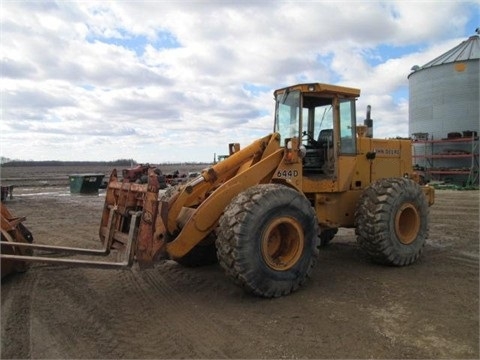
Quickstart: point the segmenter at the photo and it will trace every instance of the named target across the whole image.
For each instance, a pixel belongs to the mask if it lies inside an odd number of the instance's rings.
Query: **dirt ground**
[[[186,268],[172,261],[160,263],[151,269],[106,270],[35,264],[27,273],[8,277],[1,284],[1,358],[201,358],[208,359],[231,358],[298,358],[451,359],[479,359],[479,191],[438,190],[436,203],[431,209],[430,237],[419,261],[406,268],[385,267],[371,263],[357,247],[353,230],[342,229],[331,244],[322,250],[312,278],[298,292],[282,298],[267,300],[247,295],[226,277],[218,265],[199,268]],[[14,198],[5,202],[16,214],[28,217],[25,224],[33,233],[35,242],[87,247],[96,247],[104,193],[91,196],[71,195],[65,186],[23,187],[14,190]]]

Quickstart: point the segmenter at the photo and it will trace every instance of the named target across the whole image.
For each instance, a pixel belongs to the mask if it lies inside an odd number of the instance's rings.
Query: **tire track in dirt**
[[[115,350],[118,345],[110,324],[110,316],[104,309],[104,303],[98,300],[103,298],[90,285],[82,270],[76,269],[53,269],[43,270],[39,275],[35,301],[32,307],[32,331],[35,335],[35,340],[32,344],[32,358],[52,358],[56,357],[71,358],[83,357],[92,358],[98,357],[105,358],[116,358],[120,356]]]
[[[168,325],[169,320],[162,304],[163,297],[155,296],[158,294],[152,293],[152,288],[148,286],[139,274],[133,270],[122,272],[118,281],[119,289],[117,290],[125,295],[119,302],[122,308],[128,309],[121,314],[121,319],[122,325],[117,329],[116,336],[121,343],[124,353],[124,357],[135,358],[172,358],[177,354],[182,352],[184,347],[180,337],[171,336],[171,331]],[[149,344],[139,348],[138,344]]]
[[[475,269],[478,271],[479,267],[479,258],[478,253],[476,254],[469,253],[461,251],[458,251],[449,256],[448,255],[449,259],[453,260],[459,264],[460,265]]]
[[[191,296],[204,287],[205,281],[193,281],[186,279],[177,290],[176,284],[192,269],[186,269],[159,265],[160,269],[143,270],[107,271],[88,269],[45,268],[37,288],[38,297],[31,316],[34,322],[33,330],[38,341],[33,344],[32,357],[47,358],[60,357],[117,358],[227,358],[226,350],[231,350],[231,346],[225,339],[225,329],[221,321],[216,320],[203,310],[204,305]],[[191,283],[191,287],[186,291],[185,283]],[[236,333],[232,330],[228,337],[232,336]]]
[[[187,268],[172,262],[163,268],[147,273],[154,282],[157,278],[158,271],[162,271],[162,283],[167,284],[167,290],[182,298],[186,299],[186,305],[193,303],[193,307],[187,308],[187,314],[192,322],[189,329],[189,334],[214,349],[220,349],[223,358],[228,357],[235,358],[252,356],[249,348],[243,345],[258,342],[258,336],[252,334],[251,321],[252,311],[255,307],[263,317],[264,299],[253,297],[228,279],[219,265],[215,265],[196,268]],[[210,358],[218,355],[212,354]],[[199,334],[202,338],[198,339]]]
[[[1,347],[0,358],[4,359],[11,358],[31,358],[31,313],[32,301],[37,274],[33,271],[22,274],[14,274],[2,281],[1,300],[2,309],[1,330]]]
[[[470,358],[476,351],[470,347],[466,346],[440,334],[432,334],[430,330],[436,326],[425,319],[416,324],[416,326],[408,331],[399,332],[398,329],[402,328],[405,329],[411,321],[412,314],[412,310],[405,304],[397,302],[389,302],[381,307],[369,306],[367,309],[371,314],[370,320],[374,320],[371,325],[375,332],[393,345],[400,345],[405,351],[410,352],[414,349],[414,353],[420,358],[429,357],[422,353],[426,347],[435,349],[435,355],[431,358],[448,358],[452,353],[455,357],[462,358]]]
[[[226,358],[225,348],[229,346],[223,339],[224,327],[203,311],[201,305],[184,291],[179,291],[175,285],[179,275],[178,271],[174,272],[173,276],[176,280],[170,278],[170,267],[160,266],[163,274],[159,274],[158,269],[128,272],[124,273],[127,278],[123,286],[133,286],[138,291],[137,295],[142,300],[136,305],[150,313],[153,318],[160,319],[160,322],[152,322],[144,324],[147,328],[143,329],[144,339],[151,343],[157,342],[164,352],[149,355],[165,357],[214,358]],[[204,287],[202,282],[192,283],[192,288]],[[182,285],[179,289],[186,289]],[[188,272],[189,268],[184,270]]]

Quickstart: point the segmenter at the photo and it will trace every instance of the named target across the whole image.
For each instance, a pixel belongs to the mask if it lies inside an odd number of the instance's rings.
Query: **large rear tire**
[[[420,186],[412,180],[404,178],[391,178],[378,180],[370,185],[363,193],[358,204],[355,215],[357,242],[374,261],[388,265],[403,266],[411,264],[420,256],[428,236],[428,205],[427,200]]]
[[[318,226],[315,213],[308,200],[301,194],[294,190],[282,185],[274,184],[262,184],[250,188],[236,196],[226,208],[219,225],[216,243],[217,247],[217,254],[220,264],[231,278],[248,292],[263,297],[277,297],[288,294],[298,289],[310,275],[318,257]]]

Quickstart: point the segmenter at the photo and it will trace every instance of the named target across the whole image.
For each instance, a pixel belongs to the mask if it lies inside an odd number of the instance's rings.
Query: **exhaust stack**
[[[371,107],[369,104],[367,107],[366,115],[366,119],[364,120],[364,124],[367,128],[365,136],[369,138],[373,138],[373,119],[371,119]]]

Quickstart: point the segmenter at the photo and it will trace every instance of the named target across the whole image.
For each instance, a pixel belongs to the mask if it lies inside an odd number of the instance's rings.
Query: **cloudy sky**
[[[16,1],[1,0],[1,91],[0,156],[25,160],[112,160],[128,158],[151,163],[191,161],[199,162],[212,161],[214,154],[227,154],[229,142],[240,142],[242,146],[273,131],[273,89],[301,82],[322,82],[360,88],[362,92],[357,104],[358,120],[364,120],[366,105],[371,104],[375,137],[408,136],[408,76],[413,65],[423,65],[473,35],[479,24],[480,1],[270,1],[266,0],[246,1],[181,1]]]

